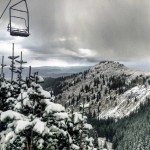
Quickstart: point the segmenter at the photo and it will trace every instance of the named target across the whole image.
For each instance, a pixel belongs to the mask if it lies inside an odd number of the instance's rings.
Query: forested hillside
[[[57,91],[57,95],[55,92],[57,102],[63,104],[66,108],[72,106],[78,111],[82,105],[84,101],[87,108],[86,111],[92,113],[95,117],[104,118],[112,117],[115,118],[120,118],[130,114],[133,111],[139,107],[141,103],[145,101],[147,96],[149,96],[150,88],[149,84],[150,82],[150,78],[149,74],[145,72],[135,71],[129,69],[123,65],[116,62],[103,61],[87,70],[82,73],[74,74],[70,76],[64,78],[62,81],[58,80],[57,84],[54,88],[54,91]]]
[[[139,109],[132,113],[130,115],[120,119],[116,120],[112,118],[97,120],[99,119],[94,119],[91,115],[90,113],[88,116],[88,122],[92,123],[93,127],[95,128],[97,132],[99,137],[106,137],[107,140],[112,142],[113,144],[113,149],[118,150],[141,150],[141,149],[145,150],[149,150],[150,148],[150,98],[147,98],[146,102],[143,104],[141,104]]]

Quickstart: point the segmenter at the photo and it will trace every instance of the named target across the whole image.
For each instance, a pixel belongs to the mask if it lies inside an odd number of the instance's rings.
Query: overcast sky
[[[55,65],[57,66],[80,65],[89,65],[94,64],[102,60],[111,60],[120,61],[124,63],[133,65],[141,63],[146,64],[150,64],[150,0],[27,0],[30,13],[30,36],[27,38],[17,38],[11,37],[7,31],[8,18],[8,10],[0,22],[0,55],[5,55],[7,56],[11,54],[12,43],[14,42],[17,55],[22,50],[24,54],[24,59],[34,66],[51,66]],[[4,9],[4,5],[10,0],[0,0],[0,12]]]

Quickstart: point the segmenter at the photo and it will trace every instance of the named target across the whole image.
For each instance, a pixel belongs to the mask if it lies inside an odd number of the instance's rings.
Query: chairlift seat
[[[10,33],[10,35],[14,36],[27,37],[30,35],[27,30],[28,29],[22,29],[12,28],[11,26],[11,29],[9,24],[8,26],[8,30]]]
[[[10,34],[10,35],[15,36],[28,37],[30,35],[26,30],[14,29],[15,30],[11,29]]]

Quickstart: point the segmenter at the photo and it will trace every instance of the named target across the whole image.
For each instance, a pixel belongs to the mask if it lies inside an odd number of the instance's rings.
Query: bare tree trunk
[[[27,144],[27,150],[32,150],[33,146],[33,132],[32,130],[30,136],[26,136]]]
[[[27,150],[31,150],[29,148],[28,142],[28,138],[26,138],[27,141],[26,142]]]

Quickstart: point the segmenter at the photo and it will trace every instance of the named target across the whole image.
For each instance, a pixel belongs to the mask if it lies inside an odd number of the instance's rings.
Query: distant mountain
[[[54,89],[54,93],[56,94],[57,101],[66,106],[67,107],[73,105],[76,110],[80,109],[81,105],[83,105],[83,100],[85,100],[85,106],[88,106],[88,111],[95,115],[99,118],[106,118],[111,117],[116,118],[120,118],[128,115],[139,107],[142,102],[143,104],[146,100],[146,97],[150,97],[150,88],[149,84],[150,78],[150,73],[146,72],[132,70],[117,62],[109,61],[103,61],[87,70],[82,73],[78,73],[70,76],[65,77]]]
[[[45,66],[41,67],[32,67],[32,73],[37,72],[39,72],[39,76],[40,75],[44,77],[51,77],[56,78],[58,77],[72,75],[70,74],[81,72],[88,69],[90,67],[88,66],[83,66],[67,67],[62,67]],[[10,78],[10,72],[9,68],[5,68],[4,71],[6,78]],[[26,77],[27,76],[29,71],[27,67],[24,67],[23,73],[23,77]]]

